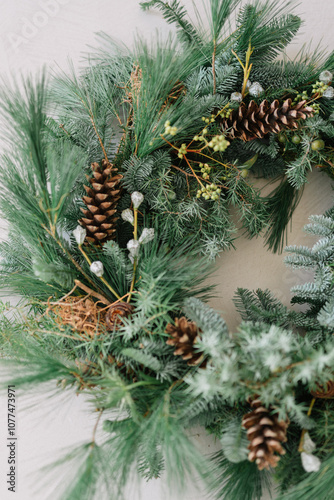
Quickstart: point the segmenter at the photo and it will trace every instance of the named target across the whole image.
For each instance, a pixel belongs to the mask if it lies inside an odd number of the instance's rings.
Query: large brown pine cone
[[[101,166],[97,162],[92,164],[93,177],[89,179],[90,186],[84,186],[86,191],[87,195],[82,198],[87,208],[80,208],[84,215],[84,217],[78,221],[87,231],[85,242],[100,246],[107,241],[115,237],[115,226],[118,218],[115,216],[117,204],[120,197],[120,189],[119,185],[122,175],[117,173],[117,169],[105,160],[102,160]]]
[[[274,407],[265,408],[260,401],[256,399],[250,403],[253,410],[244,416],[242,422],[243,427],[247,430],[247,436],[250,443],[248,447],[250,451],[248,457],[251,462],[256,462],[259,470],[267,469],[276,467],[280,459],[280,455],[284,455],[285,451],[281,444],[287,441],[286,432],[290,421],[279,421],[277,414],[272,414]]]
[[[201,331],[197,326],[195,322],[189,321],[184,317],[179,318],[175,318],[175,324],[169,323],[166,328],[166,332],[172,337],[166,341],[167,344],[175,347],[174,355],[180,355],[186,361],[188,365],[193,366],[201,364],[203,360],[203,353],[199,352],[194,348]]]
[[[285,129],[297,129],[299,120],[312,116],[314,112],[313,108],[305,105],[307,101],[303,100],[296,104],[293,104],[291,99],[287,99],[282,103],[277,99],[270,103],[264,99],[260,105],[252,100],[248,105],[241,103],[238,109],[233,110],[228,118],[222,118],[221,125],[223,132],[227,131],[227,135],[231,138],[240,138],[244,141],[248,141],[259,138],[263,138],[267,133],[278,133]]]

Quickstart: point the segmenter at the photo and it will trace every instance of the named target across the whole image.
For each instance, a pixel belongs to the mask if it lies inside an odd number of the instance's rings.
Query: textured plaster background
[[[68,56],[78,68],[88,45],[95,45],[94,32],[104,31],[123,43],[132,45],[135,31],[148,38],[156,29],[165,36],[170,29],[157,12],[144,13],[139,9],[139,0],[13,0],[9,1],[1,0],[0,37],[0,74],[6,78],[29,72],[34,73],[44,65],[66,70]],[[59,451],[71,445],[85,441],[91,433],[95,418],[89,411],[89,406],[83,396],[73,398],[70,394],[52,400],[36,393],[27,398],[20,397],[18,401],[17,427],[18,435],[18,488],[15,494],[8,492],[6,485],[6,437],[7,403],[5,398],[0,398],[0,497],[4,500],[42,500],[55,497],[54,484],[41,485],[41,476],[36,472],[40,467],[58,457]],[[221,311],[232,330],[240,323],[231,299],[237,287],[269,288],[288,305],[290,298],[290,286],[305,279],[306,275],[299,272],[293,276],[284,266],[282,256],[269,254],[265,249],[261,238],[250,240],[240,237],[236,242],[236,250],[224,253],[217,262],[213,281],[218,283],[217,296],[211,303]],[[291,56],[295,55],[303,43],[308,43],[313,37],[313,47],[322,40],[324,46],[332,49],[334,45],[334,32],[332,28],[334,19],[332,2],[328,0],[302,0],[297,10],[306,21],[297,42],[290,46],[288,52]],[[313,172],[300,204],[294,216],[289,240],[289,244],[311,244],[314,240],[301,232],[310,214],[321,214],[332,205],[332,188],[329,179],[318,172]],[[141,492],[134,485],[130,485],[126,500],[160,500],[170,498],[163,479],[142,485]],[[189,487],[188,494],[170,497],[176,500],[204,500],[204,496],[197,487]],[[194,432],[194,438],[204,451],[211,452],[217,446],[210,439]],[[4,223],[0,224],[0,238],[5,238],[6,232]],[[192,0],[184,0],[184,4],[191,9]],[[38,402],[37,407],[29,408],[31,401]]]

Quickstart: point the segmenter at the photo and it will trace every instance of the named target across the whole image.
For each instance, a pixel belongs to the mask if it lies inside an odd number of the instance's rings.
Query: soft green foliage
[[[297,93],[306,92],[310,99],[311,86],[310,81],[316,82],[322,69],[331,69],[331,57],[318,50],[309,55],[303,48],[293,62],[286,57],[279,61],[275,61],[299,30],[301,23],[299,17],[291,13],[295,2],[278,3],[274,1],[262,2],[258,1],[242,6],[237,16],[237,27],[233,33],[226,29],[229,16],[239,3],[234,1],[224,2],[217,0],[203,3],[207,18],[204,22],[195,6],[198,27],[187,18],[182,2],[176,1],[171,4],[160,0],[141,3],[145,9],[156,6],[161,10],[167,22],[177,25],[177,32],[183,43],[197,49],[199,54],[207,54],[207,62],[195,69],[186,81],[188,92],[185,101],[195,95],[197,101],[199,96],[208,96],[212,91],[229,99],[231,93],[241,89],[242,79],[241,67],[231,53],[232,48],[243,61],[250,42],[253,49],[251,60],[253,65],[250,77],[251,81],[259,81],[265,89],[265,95],[254,99],[259,103],[264,97],[270,102],[274,99],[294,99]],[[307,180],[307,173],[316,165],[327,166],[326,170],[332,175],[328,160],[332,161],[332,154],[329,148],[333,138],[333,127],[329,120],[333,109],[332,101],[322,98],[318,102],[321,114],[310,119],[297,131],[301,142],[297,145],[291,140],[295,131],[285,131],[285,145],[280,147],[276,135],[268,136],[269,140],[262,139],[243,144],[239,140],[234,141],[227,152],[229,160],[241,164],[245,157],[245,152],[250,149],[260,155],[252,171],[265,177],[281,177],[282,183],[266,199],[257,201],[256,194],[248,192],[246,196],[246,203],[241,204],[242,219],[251,236],[258,234],[268,225],[266,236],[269,248],[276,252],[282,250],[285,238],[285,229],[299,201],[303,186]],[[328,148],[318,151],[312,150],[312,143],[320,137],[324,139]],[[242,190],[236,197],[233,189],[227,196],[240,203],[240,197],[245,195]],[[211,57],[214,52],[215,64],[213,69]],[[196,113],[191,113],[195,122]]]
[[[301,339],[291,333],[273,325],[269,327],[263,324],[257,324],[243,323],[240,328],[238,334],[233,337],[222,338],[217,332],[204,333],[198,344],[198,348],[211,358],[211,366],[206,371],[200,371],[193,377],[186,380],[195,394],[210,399],[218,394],[223,395],[232,404],[239,400],[245,400],[256,393],[265,406],[273,405],[278,408],[282,416],[287,414],[303,425],[308,425],[305,410],[304,404],[299,404],[294,394],[294,388],[296,384],[308,384],[312,389],[317,381],[325,382],[331,379],[331,367],[334,355],[334,344],[331,338],[320,348],[314,348],[308,339]]]
[[[330,500],[334,494],[334,486],[332,474],[334,463],[334,458],[331,454],[323,463],[319,471],[308,475],[304,480],[299,483],[288,492],[278,497],[278,500],[303,500],[307,498],[315,498],[321,500]]]
[[[217,464],[217,469],[218,475],[215,486],[217,498],[227,500],[255,500],[261,500],[264,492],[270,490],[270,476],[267,471],[259,472],[255,464],[245,461],[238,463],[231,462],[224,456],[223,452],[218,452],[214,458]]]
[[[306,232],[320,235],[321,237],[310,250],[308,247],[288,247],[287,250],[290,254],[286,259],[286,263],[296,269],[300,268],[315,269],[314,282],[296,286],[291,290],[294,294],[293,303],[310,303],[314,312],[315,312],[325,305],[333,296],[333,277],[332,260],[334,237],[333,217],[328,214],[330,216],[316,216],[310,217],[311,223],[305,227]],[[327,305],[327,315],[329,313]]]
[[[306,328],[310,334],[318,335],[333,332],[333,295],[334,291],[333,280],[333,263],[332,259],[334,239],[334,229],[333,214],[331,210],[323,216],[310,216],[311,223],[305,226],[305,232],[321,237],[311,248],[304,246],[293,246],[285,248],[290,254],[285,259],[286,264],[294,269],[303,269],[314,270],[314,279],[310,282],[295,286],[291,290],[293,294],[292,304],[308,304],[310,308],[304,313],[289,310],[273,297],[269,291],[256,290],[254,293],[244,289],[239,289],[235,301],[236,305],[244,320],[263,321],[285,327],[293,326]]]
[[[307,303],[308,309],[304,312],[291,311],[272,296],[271,292],[258,290],[254,293],[240,288],[235,301],[243,319],[251,320],[256,327],[258,320],[285,327],[289,326],[297,329],[293,339],[298,345],[303,359],[293,377],[294,382],[299,381],[299,387],[296,393],[299,402],[310,401],[309,392],[301,391],[301,384],[310,384],[310,390],[315,381],[326,386],[325,380],[320,380],[328,367],[328,380],[333,380],[332,361],[329,361],[333,344],[333,316],[334,312],[333,291],[333,210],[329,210],[324,216],[311,216],[309,224],[305,227],[305,231],[321,238],[311,247],[287,247],[290,254],[286,259],[286,263],[293,268],[314,270],[314,278],[312,282],[292,287],[292,303]],[[311,436],[317,446],[315,453],[323,462],[320,471],[306,475],[301,466],[300,455],[298,451],[299,441],[295,442],[289,439],[287,455],[281,460],[277,472],[277,477],[284,493],[278,498],[286,500],[311,497],[326,500],[331,498],[332,481],[330,474],[333,446],[333,406],[331,398],[322,402],[318,399],[311,414],[313,425],[311,429]],[[273,338],[267,358],[273,367],[278,352]],[[286,372],[284,380],[284,390],[287,389],[289,376]],[[301,327],[307,333],[302,339],[298,333]],[[302,423],[296,413],[296,421],[307,427],[307,422]],[[305,349],[307,344],[312,348],[306,353]],[[280,334],[279,343],[284,339]]]
[[[248,452],[247,448],[248,442],[245,431],[240,424],[240,419],[234,419],[225,427],[220,440],[222,447],[223,453],[228,460],[233,463],[239,463],[245,461],[247,458]]]

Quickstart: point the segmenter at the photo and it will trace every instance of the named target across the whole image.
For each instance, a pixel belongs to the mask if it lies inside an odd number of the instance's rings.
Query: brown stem
[[[70,137],[72,135],[65,129],[64,124],[60,124],[59,127],[61,129]]]
[[[90,119],[96,135],[97,135],[98,139],[100,143],[101,148],[105,157],[105,160],[109,163],[108,157],[104,146],[101,138],[97,130],[94,119],[93,114],[90,109],[89,111]]]
[[[86,292],[90,295],[98,299],[103,303],[109,305],[112,303],[102,295],[96,292],[85,285],[78,280],[73,281],[75,282],[76,286],[77,286]]]
[[[191,170],[198,183],[203,187],[204,187],[203,184],[191,166],[191,165],[186,156],[184,154],[184,158],[188,166]]]

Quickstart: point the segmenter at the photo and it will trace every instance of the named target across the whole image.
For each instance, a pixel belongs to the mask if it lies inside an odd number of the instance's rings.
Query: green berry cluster
[[[215,201],[219,199],[219,196],[221,192],[221,191],[220,187],[219,189],[216,184],[212,183],[210,185],[203,187],[197,191],[197,198],[203,197],[206,200],[210,200],[210,199]]]
[[[313,94],[317,93],[321,95],[322,95],[324,91],[328,88],[328,85],[323,82],[317,81],[316,83],[312,85],[313,90],[312,92]]]
[[[322,95],[324,92],[328,87],[328,85],[323,82],[317,81],[316,83],[312,85],[312,96],[316,95],[314,94]],[[305,89],[302,93],[298,93],[295,98],[293,102],[296,103],[302,100],[306,100],[307,101],[311,99],[306,90]],[[314,103],[310,105],[314,110],[314,114],[319,114],[320,106],[319,104],[315,103]]]
[[[203,164],[204,163],[200,163],[199,166],[201,169],[201,171],[203,179],[208,179],[211,171],[211,169],[207,163]]]
[[[197,135],[192,138],[196,141],[205,141],[205,137],[204,136],[208,133],[208,129],[206,128],[204,128],[201,135]]]
[[[219,151],[224,152],[230,144],[230,143],[226,138],[224,135],[216,135],[207,143],[208,147],[212,148],[215,152]]]
[[[183,157],[187,152],[187,148],[186,144],[182,144],[178,151],[178,157],[182,159]]]
[[[308,95],[307,91],[303,91],[302,93],[298,93],[294,100],[294,103],[296,103],[303,100],[308,100],[311,98]]]
[[[173,136],[177,134],[178,128],[174,126],[172,127],[169,120],[168,119],[165,123],[165,129],[164,133],[165,135],[169,134]]]
[[[317,103],[313,103],[309,106],[313,108],[314,112],[314,114],[319,114],[321,108],[319,104]]]
[[[207,124],[213,123],[215,120],[215,115],[212,114],[210,117],[211,118],[203,117],[202,116],[202,121],[203,121]]]
[[[233,110],[234,109],[229,108],[229,106],[227,106],[220,110],[218,114],[223,118],[229,118]]]
[[[286,142],[291,142],[296,145],[299,145],[301,142],[301,136],[296,133],[295,133],[291,136],[290,137],[286,135],[287,134],[280,132],[282,133],[278,134],[278,141],[283,144],[288,143]]]

